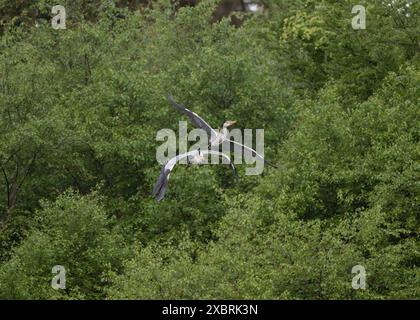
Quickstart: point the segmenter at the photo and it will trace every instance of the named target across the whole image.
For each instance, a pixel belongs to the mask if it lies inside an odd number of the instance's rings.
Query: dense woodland
[[[419,143],[420,127],[420,1],[264,0],[264,10],[254,13],[231,7],[225,10],[226,1],[106,1],[60,0],[68,15],[65,30],[54,30],[51,25],[51,1],[0,1],[0,299],[420,299],[420,180]],[[150,194],[161,167],[156,160],[156,132],[163,128],[178,129],[178,120],[187,120],[170,106],[165,97],[169,93],[216,126],[227,119],[235,119],[239,128],[265,128],[265,156],[278,165],[277,169],[267,167],[260,176],[244,176],[245,165],[237,165],[239,180],[224,166],[180,166],[174,169],[166,198],[158,204]],[[354,4],[366,6],[366,30],[354,30],[351,24]],[[366,268],[366,290],[352,289],[352,271],[355,264]],[[52,289],[53,265],[66,267],[66,289]]]

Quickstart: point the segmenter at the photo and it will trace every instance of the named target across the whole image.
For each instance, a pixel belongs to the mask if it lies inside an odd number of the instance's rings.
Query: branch
[[[31,170],[32,169],[34,164],[40,148],[38,148],[35,152],[30,162],[25,171],[21,181],[18,186],[16,191],[18,192],[27,176],[30,174]]]
[[[8,179],[7,174],[3,166],[1,166],[2,171],[5,179],[7,192],[7,206],[9,209],[10,205],[10,184]]]

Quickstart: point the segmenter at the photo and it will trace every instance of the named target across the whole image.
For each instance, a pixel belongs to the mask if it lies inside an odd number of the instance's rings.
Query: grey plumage
[[[206,131],[209,138],[218,133],[203,119],[194,112],[185,107],[184,105],[176,103],[172,97],[168,96],[169,101],[175,109],[184,114],[188,116],[193,124],[197,127],[202,129]]]

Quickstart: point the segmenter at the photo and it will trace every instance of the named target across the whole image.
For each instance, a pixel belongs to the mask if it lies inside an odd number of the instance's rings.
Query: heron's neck
[[[223,137],[226,137],[228,135],[228,131],[227,127],[223,126],[222,131],[221,132]]]

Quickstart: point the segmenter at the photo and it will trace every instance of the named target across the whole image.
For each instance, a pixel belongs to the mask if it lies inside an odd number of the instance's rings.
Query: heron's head
[[[224,129],[225,128],[229,128],[233,126],[236,122],[237,121],[231,121],[229,120],[227,121],[223,124]]]

